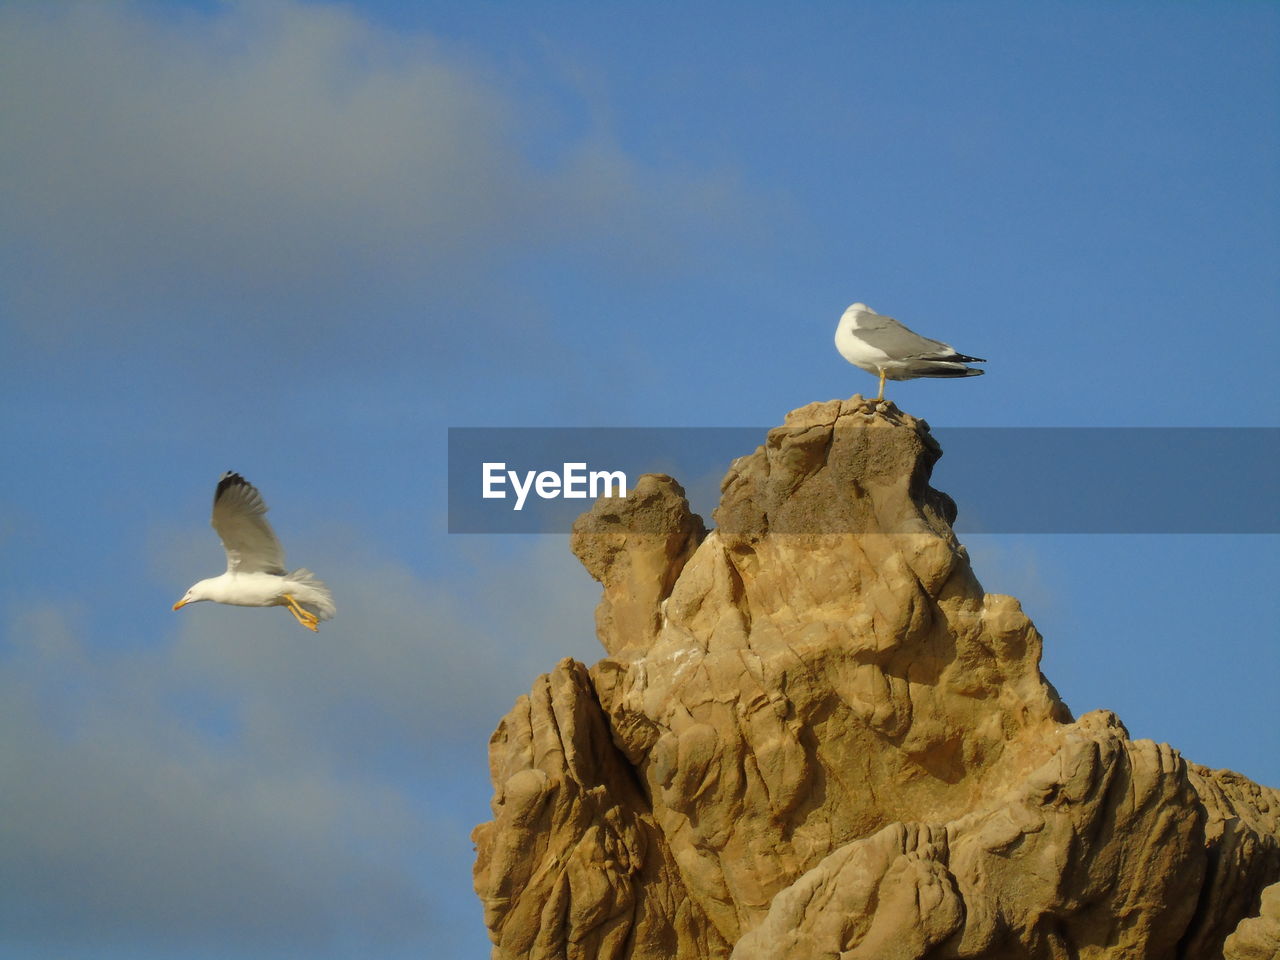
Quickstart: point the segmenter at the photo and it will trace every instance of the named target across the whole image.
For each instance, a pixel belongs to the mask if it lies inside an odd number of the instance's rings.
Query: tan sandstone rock
[[[1280,882],[1269,886],[1261,894],[1260,915],[1243,920],[1226,940],[1224,954],[1225,960],[1280,960]]]
[[[1239,957],[1263,956],[1275,912],[1259,914],[1261,890],[1280,879],[1280,795],[1234,774],[1190,765],[1168,746],[1131,740],[1116,717],[1100,711],[1075,721],[1039,670],[1041,638],[1013,598],[984,593],[951,529],[956,506],[927,483],[940,450],[922,420],[857,397],[802,407],[728,471],[710,534],[670,477],[645,477],[625,500],[601,501],[576,524],[571,546],[604,588],[596,628],[608,655],[590,670],[566,660],[504,719],[491,744],[495,820],[477,828],[476,881],[498,958],[623,957],[751,958],[1218,958],[1229,933]]]

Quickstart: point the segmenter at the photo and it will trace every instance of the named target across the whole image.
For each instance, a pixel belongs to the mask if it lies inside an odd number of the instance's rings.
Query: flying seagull
[[[335,607],[329,589],[307,569],[285,572],[283,549],[265,516],[268,508],[257,489],[237,473],[229,471],[222,475],[216,488],[212,513],[212,525],[221,540],[227,556],[227,571],[219,576],[196,582],[173,607],[175,611],[189,603],[207,600],[241,606],[286,606],[301,625],[315,633],[319,621],[333,618]]]
[[[986,362],[980,358],[963,355],[946,343],[920,336],[893,318],[878,314],[861,302],[850,305],[840,319],[835,336],[835,344],[839,352],[847,361],[880,378],[878,401],[884,398],[885,379],[904,380],[923,377],[969,377],[984,374],[984,370],[967,367],[965,363]]]

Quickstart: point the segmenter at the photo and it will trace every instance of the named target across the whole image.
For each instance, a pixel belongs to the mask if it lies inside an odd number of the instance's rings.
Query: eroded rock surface
[[[928,483],[939,450],[926,425],[893,407],[856,398],[804,406],[729,470],[710,534],[669,476],[644,477],[625,500],[601,500],[576,524],[571,547],[605,590],[595,619],[607,656],[590,669],[566,660],[519,701],[490,742],[495,820],[477,828],[476,882],[498,958],[923,958],[1218,958],[1229,934],[1231,957],[1263,956],[1277,919],[1262,890],[1280,879],[1280,794],[1232,773],[1190,765],[1166,745],[1131,740],[1117,718],[1101,711],[1075,721],[1039,670],[1041,638],[1013,598],[984,593],[951,529],[956,506]]]
[[[1224,955],[1227,960],[1278,960],[1280,956],[1280,882],[1266,888],[1261,895],[1260,915],[1243,920],[1226,940]]]

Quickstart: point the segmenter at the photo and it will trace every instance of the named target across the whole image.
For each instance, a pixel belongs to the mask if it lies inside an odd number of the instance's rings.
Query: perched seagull
[[[226,551],[228,567],[222,575],[196,582],[173,607],[175,611],[189,603],[207,600],[241,606],[286,606],[303,627],[315,632],[319,621],[331,619],[336,611],[329,589],[306,568],[285,573],[283,548],[265,517],[268,508],[257,489],[237,473],[228,471],[222,475],[215,491],[211,522]]]
[[[893,318],[878,314],[861,302],[850,305],[840,319],[834,338],[839,353],[848,361],[866,371],[879,376],[878,402],[884,398],[885,379],[904,380],[923,377],[965,377],[981,375],[984,370],[967,367],[965,363],[986,362],[982,359],[961,354],[948,344],[920,336]]]

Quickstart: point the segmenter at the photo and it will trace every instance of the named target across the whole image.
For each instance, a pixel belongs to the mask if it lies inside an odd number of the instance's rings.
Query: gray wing
[[[256,488],[238,474],[230,471],[222,476],[216,488],[211,522],[220,539],[227,554],[228,572],[264,572],[274,574],[284,574],[284,551],[265,517],[268,508]]]
[[[918,335],[893,318],[865,311],[860,313],[855,335],[870,346],[882,351],[890,358],[896,360],[919,359],[942,359],[956,356],[957,352],[948,344]]]

